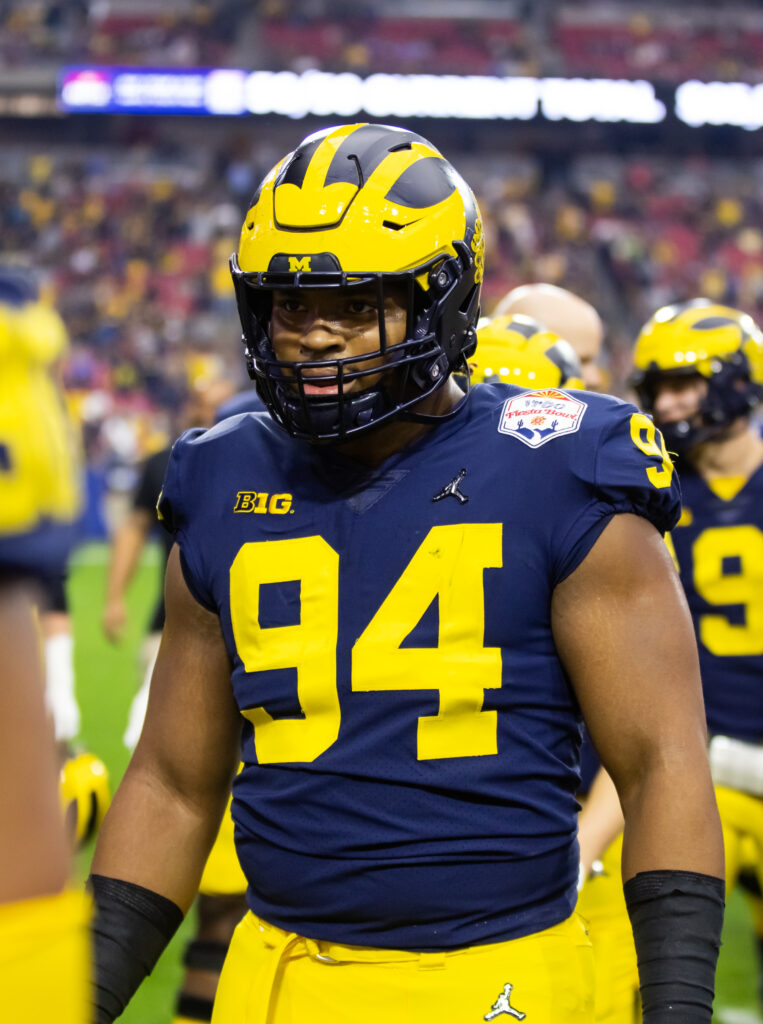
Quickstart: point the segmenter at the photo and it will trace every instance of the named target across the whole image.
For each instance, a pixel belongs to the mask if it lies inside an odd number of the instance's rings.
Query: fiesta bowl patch
[[[587,407],[586,403],[556,389],[545,389],[525,393],[507,400],[504,404],[498,428],[499,432],[515,437],[531,448],[537,448],[554,438],[577,432]]]

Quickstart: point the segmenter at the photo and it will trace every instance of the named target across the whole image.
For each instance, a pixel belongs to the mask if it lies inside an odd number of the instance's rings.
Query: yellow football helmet
[[[93,754],[83,752],[67,759],[61,769],[59,784],[59,795],[66,820],[71,830],[76,847],[82,846],[95,835],[110,805],[111,797],[108,770],[102,761]]]
[[[579,358],[570,344],[529,317],[517,314],[495,317],[477,329],[477,347],[469,363],[473,383],[506,383],[528,388],[583,388],[582,372]]]
[[[705,297],[660,308],[639,332],[633,355],[634,365],[631,382],[645,411],[653,415],[657,381],[665,375],[698,375],[706,380],[708,387],[697,417],[690,420],[659,424],[669,448],[680,453],[690,447],[718,436],[737,418],[748,415],[763,397],[763,334],[752,317],[734,308],[716,304]]]
[[[397,416],[422,419],[410,408],[443,385],[450,373],[473,351],[484,262],[484,240],[479,210],[470,188],[433,145],[414,132],[381,124],[357,124],[328,128],[309,136],[268,174],[260,186],[245,219],[238,252],[230,260],[250,374],[276,422],[290,434],[313,442],[333,442],[369,429]],[[341,384],[337,393],[321,397],[305,393],[302,363],[277,361],[268,334],[273,289],[341,288],[373,285],[378,297],[380,348],[369,355],[312,362]],[[394,346],[385,344],[384,297],[392,285],[407,295],[407,323],[404,341]],[[368,375],[370,364],[382,378],[371,387],[345,394],[341,383]],[[385,359],[380,371],[377,365],[380,353]]]

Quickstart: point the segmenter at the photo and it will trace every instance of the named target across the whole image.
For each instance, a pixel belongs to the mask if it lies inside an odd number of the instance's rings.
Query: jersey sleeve
[[[189,518],[185,484],[188,479],[192,479],[194,456],[192,441],[205,432],[200,427],[185,432],[173,445],[163,483],[156,506],[160,523],[179,546],[182,571],[187,585],[196,600],[208,610],[216,612],[217,606],[206,583],[203,559],[194,538],[192,523]]]
[[[582,443],[571,467],[585,498],[582,507],[567,525],[567,534],[560,545],[556,566],[556,581],[560,582],[581,563],[613,515],[623,513],[635,514],[649,520],[662,535],[674,526],[680,516],[681,500],[679,479],[661,434],[651,419],[630,404],[609,399],[606,404],[597,408],[596,431],[581,432]]]

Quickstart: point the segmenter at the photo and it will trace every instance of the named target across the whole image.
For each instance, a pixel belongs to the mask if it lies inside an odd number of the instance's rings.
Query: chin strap
[[[401,412],[398,418],[410,422],[430,424],[435,425],[450,420],[460,413],[468,398],[472,388],[470,370],[466,356],[462,353],[453,371],[444,378],[442,386],[446,384],[448,379],[453,378],[464,394],[449,411],[441,414],[435,414],[417,413],[411,409]]]

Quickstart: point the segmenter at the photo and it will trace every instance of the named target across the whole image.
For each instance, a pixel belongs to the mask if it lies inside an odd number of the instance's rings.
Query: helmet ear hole
[[[477,306],[475,314],[475,304],[479,304],[480,290],[475,285],[465,297],[459,308],[459,312],[463,315],[474,321],[474,324],[470,324],[469,330],[473,329],[479,316],[479,306]]]
[[[477,334],[473,327],[468,329],[468,338],[463,347],[462,353],[465,358],[471,358],[475,353],[477,345]]]

